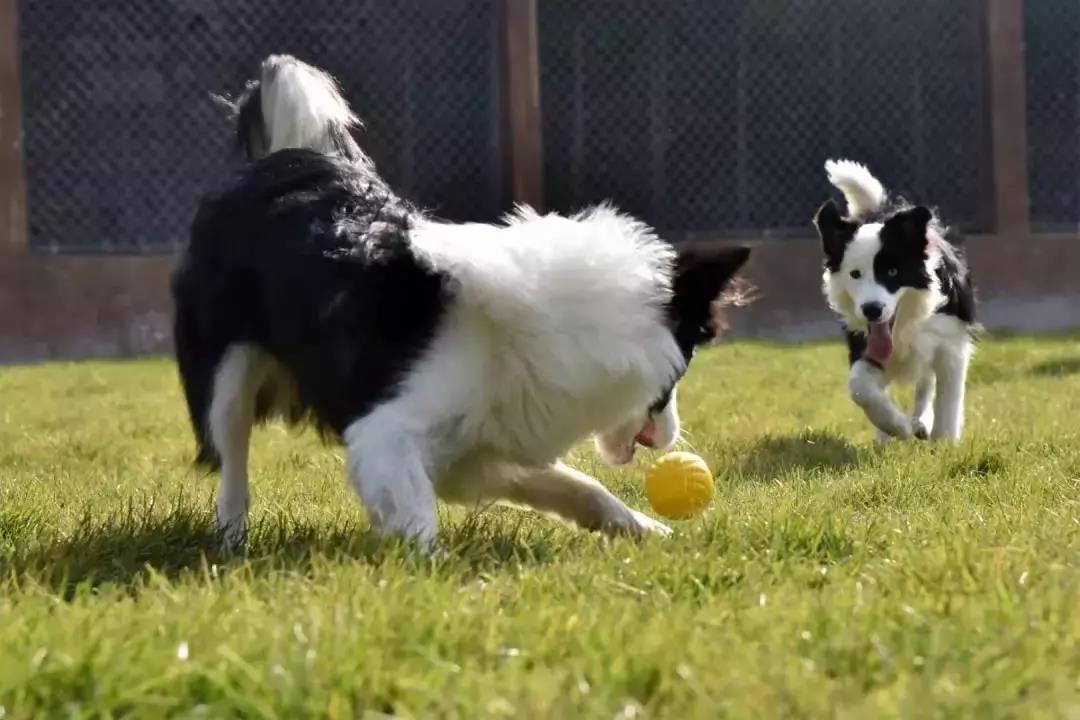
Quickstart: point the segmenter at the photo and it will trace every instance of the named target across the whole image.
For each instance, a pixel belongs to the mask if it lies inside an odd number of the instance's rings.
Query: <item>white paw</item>
[[[922,440],[928,439],[930,435],[930,430],[925,422],[921,419],[913,419],[912,424],[912,433],[915,438]]]
[[[642,534],[652,534],[664,537],[671,536],[673,532],[671,528],[665,524],[638,511],[631,511],[634,515]]]
[[[930,439],[937,442],[949,442],[956,443],[961,439],[961,435],[960,431],[947,431],[943,430],[939,432],[935,429],[930,435]]]
[[[604,530],[610,535],[630,535],[636,537],[644,537],[650,535],[665,537],[672,535],[672,530],[666,525],[640,512],[624,506],[616,517],[611,518],[604,526]]]
[[[425,555],[435,555],[440,548],[437,519],[433,517],[420,517],[396,516],[382,522],[375,522],[373,517],[372,529],[382,538],[400,541],[413,548]]]
[[[221,541],[221,546],[224,551],[231,553],[239,553],[245,549],[248,532],[248,527],[246,513],[225,521],[218,519],[218,531]]]
[[[445,561],[451,557],[451,553],[448,547],[438,538],[424,538],[414,535],[410,536],[399,533],[385,533],[377,531],[378,536],[382,542],[398,548],[406,555],[424,559],[433,562]]]
[[[913,430],[911,422],[908,418],[902,415],[896,417],[882,418],[881,424],[874,422],[874,425],[878,428],[879,443],[884,444],[881,439],[881,435],[900,440],[907,440],[912,438],[913,434]]]

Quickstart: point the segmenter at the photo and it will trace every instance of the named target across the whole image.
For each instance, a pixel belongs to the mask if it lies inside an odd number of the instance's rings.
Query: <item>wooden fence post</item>
[[[511,198],[514,203],[524,203],[542,211],[544,206],[542,139],[537,5],[536,0],[504,0],[503,14],[504,30],[504,103],[507,121],[504,139]]]
[[[1024,9],[1021,0],[987,0],[987,83],[992,165],[992,189],[994,236],[1012,239],[1025,238],[1030,234],[1026,104],[1026,69],[1024,55]]]
[[[26,189],[22,149],[22,115],[19,64],[19,49],[17,0],[0,0],[0,252],[24,252],[27,247]]]

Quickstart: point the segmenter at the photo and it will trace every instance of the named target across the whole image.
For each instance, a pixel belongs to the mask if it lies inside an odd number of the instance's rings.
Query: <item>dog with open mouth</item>
[[[436,499],[476,506],[499,502],[526,506],[605,533],[668,534],[668,527],[623,503],[594,479],[560,461],[575,443],[594,435],[600,455],[610,463],[630,462],[637,444],[663,449],[680,438],[675,389],[699,346],[715,338],[714,305],[749,256],[748,248],[679,248],[665,241],[649,226],[605,204],[568,216],[520,208],[496,224],[442,222],[416,209],[392,190],[350,134],[358,122],[330,75],[288,56],[272,56],[235,104],[238,143],[250,160],[237,176],[202,200],[173,282],[176,356],[202,465],[221,471],[217,505],[218,525],[229,545],[243,543],[249,501],[248,452],[253,425],[271,418],[313,425],[345,446],[347,472],[377,531],[433,545],[437,535]]]
[[[829,160],[825,167],[830,183],[844,194],[847,206],[846,217],[832,199],[823,204],[814,219],[825,255],[824,292],[829,305],[842,319],[849,349],[849,393],[878,431],[878,440],[920,438],[958,441],[963,432],[966,377],[977,331],[974,287],[961,245],[933,210],[890,197],[878,180],[861,164],[845,160]],[[914,409],[910,416],[901,411],[886,392],[890,384],[914,385]]]

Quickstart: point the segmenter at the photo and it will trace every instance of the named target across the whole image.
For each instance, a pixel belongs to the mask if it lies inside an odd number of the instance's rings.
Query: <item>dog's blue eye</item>
[[[887,271],[887,275],[890,277],[896,277],[898,273],[898,269],[896,268],[889,268]]]
[[[850,274],[853,279],[859,279],[861,276],[861,271],[857,270],[852,270]]]

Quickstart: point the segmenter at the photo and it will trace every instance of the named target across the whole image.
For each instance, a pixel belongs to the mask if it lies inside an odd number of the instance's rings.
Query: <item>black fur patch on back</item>
[[[408,238],[416,212],[394,194],[369,167],[305,150],[286,150],[251,165],[229,189],[203,199],[192,228],[191,242],[173,282],[177,309],[184,314],[188,345],[221,348],[237,343],[253,344],[274,358],[294,379],[301,406],[324,431],[339,435],[351,423],[394,394],[398,384],[432,341],[450,297],[447,278],[417,260]]]
[[[951,237],[945,241],[950,243],[952,254],[944,254],[936,270],[940,288],[946,299],[945,305],[938,309],[938,313],[953,316],[966,323],[974,326],[977,322],[975,289],[965,255],[961,238]]]

